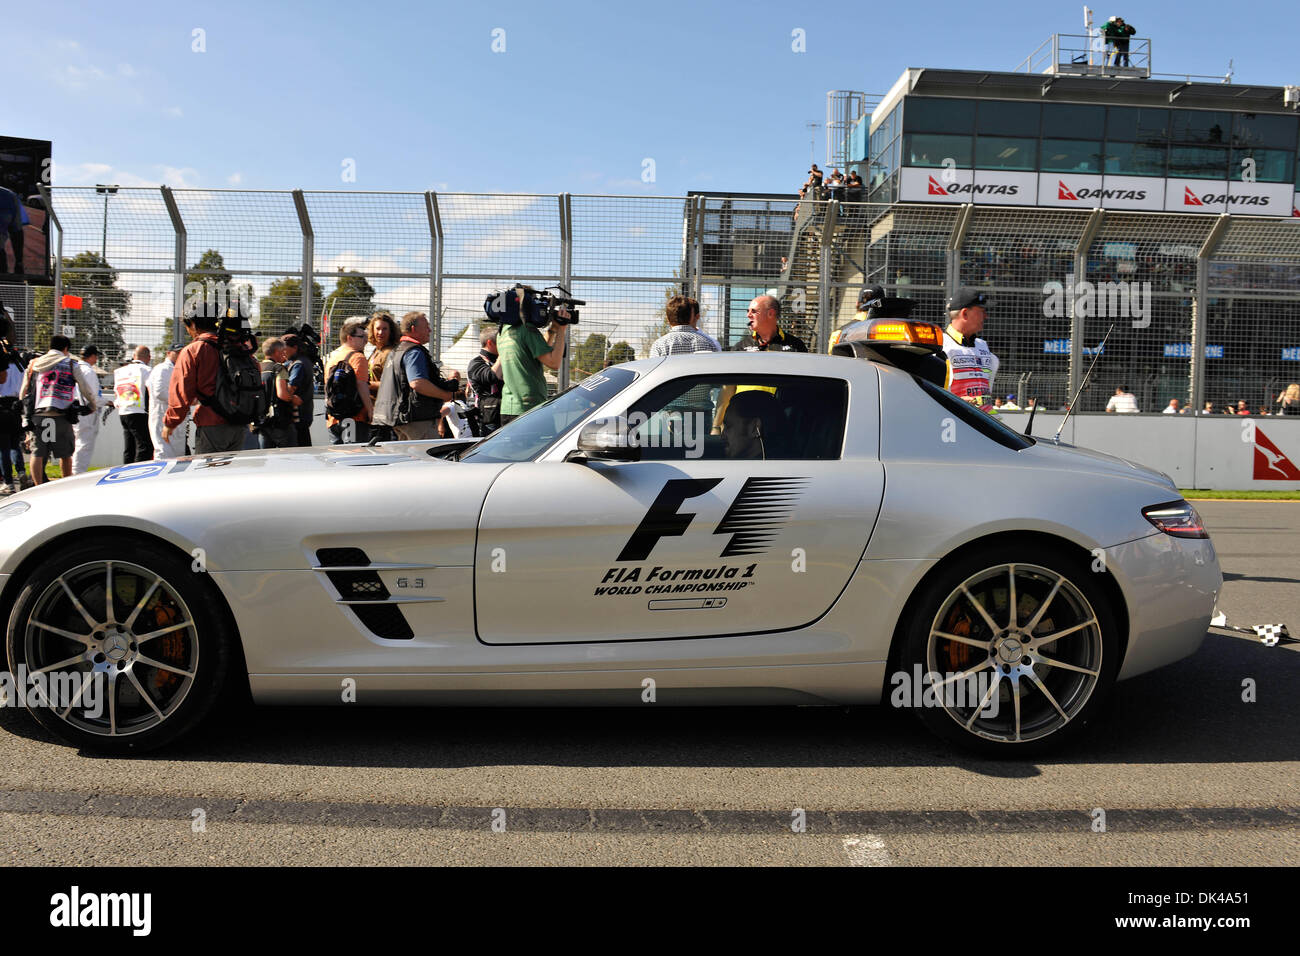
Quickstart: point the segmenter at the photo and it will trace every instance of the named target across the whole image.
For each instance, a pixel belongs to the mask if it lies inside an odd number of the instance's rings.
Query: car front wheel
[[[189,562],[162,545],[97,539],[70,546],[35,567],[16,603],[7,626],[7,648],[12,673],[25,676],[24,700],[31,716],[57,736],[88,751],[109,754],[140,752],[162,746],[192,729],[208,713],[220,693],[230,665],[232,643],[219,602]]]

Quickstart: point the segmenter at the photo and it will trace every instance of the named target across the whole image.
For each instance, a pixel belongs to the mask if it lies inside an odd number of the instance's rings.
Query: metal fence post
[[[302,288],[300,314],[303,324],[311,324],[312,302],[312,289],[314,266],[314,234],[307,209],[303,189],[294,189],[292,194],[303,237],[302,254]],[[321,342],[327,349],[328,343]],[[322,337],[324,332],[322,327]]]
[[[1093,208],[1077,243],[1074,256],[1074,283],[1066,290],[1070,319],[1070,344],[1068,378],[1066,393],[1067,401],[1073,401],[1082,381],[1084,370],[1083,364],[1085,324],[1084,317],[1079,315],[1076,305],[1077,298],[1075,291],[1079,283],[1087,280],[1088,251],[1102,228],[1105,217],[1105,209]]]
[[[572,296],[572,223],[571,194],[563,193],[558,195],[559,205],[559,219],[561,239],[561,259],[560,266],[561,284]],[[561,392],[569,387],[569,358],[571,350],[570,334],[572,327],[565,329],[565,346],[558,374],[558,387]]]
[[[692,263],[690,282],[690,296],[698,301],[701,296],[702,273],[703,269],[702,256],[704,223],[705,217],[705,197],[698,195],[695,199],[695,208],[692,213],[692,218],[694,225],[693,247],[691,251]]]
[[[425,191],[425,202],[431,239],[429,314],[431,325],[431,343],[433,347],[433,357],[435,361],[441,361],[443,241],[443,235],[439,208],[436,194],[432,191]]]
[[[966,203],[961,206],[947,245],[946,296],[953,297],[960,286],[961,249],[974,212],[974,204]]]
[[[57,331],[62,323],[63,268],[63,245],[64,231],[53,205],[51,192],[45,184],[38,184],[38,190],[44,201],[49,218],[53,223],[57,231],[56,255],[54,262],[54,279],[52,321],[52,331]],[[35,329],[34,308],[31,320],[33,340]],[[36,347],[34,340],[31,344]]]
[[[1221,213],[1197,253],[1196,282],[1196,291],[1193,303],[1189,367],[1190,399],[1193,414],[1198,414],[1204,403],[1205,351],[1206,330],[1208,322],[1208,274],[1209,262],[1232,221],[1231,214]]]
[[[187,230],[170,186],[162,185],[160,190],[175,232],[175,256],[174,261],[175,275],[173,304],[174,308],[172,336],[173,341],[181,341],[182,319],[186,295],[184,291],[187,253]]]
[[[820,239],[818,279],[818,297],[816,339],[815,351],[824,351],[830,335],[831,315],[831,275],[832,271],[831,256],[834,232],[838,222],[840,204],[838,200],[831,200],[827,202],[824,225]]]

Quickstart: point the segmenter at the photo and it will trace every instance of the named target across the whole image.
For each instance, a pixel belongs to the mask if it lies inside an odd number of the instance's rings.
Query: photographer
[[[502,325],[496,341],[503,384],[500,411],[500,423],[506,424],[545,400],[547,389],[544,369],[559,371],[565,353],[567,325],[552,320],[545,337],[531,322],[524,321],[514,326]],[[568,308],[560,306],[557,311],[561,318],[569,318]]]
[[[23,430],[19,396],[24,379],[25,365],[12,343],[15,332],[11,311],[6,306],[0,316],[0,496],[11,494],[31,486],[31,482],[26,473],[21,445]]]
[[[83,409],[89,414],[96,414],[98,389],[89,387],[77,373],[76,363],[69,354],[70,340],[64,335],[55,335],[51,338],[49,351],[32,362],[27,370],[20,394],[20,399],[30,399],[34,447],[32,463],[32,478],[38,485],[46,482],[45,463],[51,457],[59,458],[63,477],[71,476],[74,445],[73,424]],[[79,405],[75,399],[78,391],[84,402]]]
[[[437,437],[437,425],[442,416],[443,404],[464,395],[458,371],[452,371],[450,379],[444,379],[437,365],[424,347],[430,338],[431,328],[427,316],[421,312],[410,312],[402,317],[399,328],[401,338],[385,366],[374,408],[374,422],[393,427],[398,440],[405,441],[433,439]]]
[[[481,349],[479,355],[472,359],[468,365],[467,374],[477,393],[480,418],[484,434],[489,434],[501,426],[501,398],[504,381],[502,376],[497,345],[498,329],[494,324],[482,328],[480,335]]]
[[[314,415],[314,357],[311,346],[300,334],[290,333],[283,336],[290,387],[299,401],[295,405],[294,425],[296,447],[310,447],[312,443],[310,431]]]
[[[193,413],[196,431],[195,454],[242,451],[248,431],[246,425],[229,423],[209,403],[216,393],[221,354],[217,332],[218,318],[198,314],[184,319],[184,324],[192,340],[179,354],[169,383],[168,406],[164,417],[161,437],[164,443],[169,441],[174,430],[180,426],[195,405],[201,406]]]

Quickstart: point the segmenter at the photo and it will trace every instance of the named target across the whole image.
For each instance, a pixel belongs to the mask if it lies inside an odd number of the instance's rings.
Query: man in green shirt
[[[506,424],[546,399],[546,383],[544,368],[559,371],[565,351],[567,325],[552,322],[545,336],[534,326],[524,321],[515,326],[502,325],[497,340],[499,357],[495,369],[504,380],[501,401],[501,424]]]

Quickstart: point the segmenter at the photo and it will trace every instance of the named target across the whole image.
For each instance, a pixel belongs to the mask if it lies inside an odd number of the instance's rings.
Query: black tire
[[[210,581],[192,568],[188,559],[162,544],[97,538],[68,543],[32,570],[7,621],[6,646],[11,673],[29,673],[55,665],[45,699],[29,700],[27,710],[48,731],[86,751],[107,755],[136,754],[164,746],[194,729],[208,714],[221,693],[236,654],[226,612]],[[110,580],[114,597],[110,608],[106,599]],[[81,687],[81,697],[66,692]],[[84,706],[98,699],[99,708]]]
[[[937,674],[933,696],[921,693],[917,716],[935,734],[983,756],[1026,757],[1053,751],[1076,737],[1102,708],[1119,672],[1120,644],[1107,592],[1089,563],[1039,545],[1007,543],[970,552],[944,568],[922,588],[905,631],[899,659],[902,676],[894,674],[885,692],[896,706],[913,706],[918,698],[911,690],[917,675]],[[1013,581],[1016,589],[1017,620],[1012,622],[1010,600]],[[950,675],[967,675],[943,683]],[[1062,636],[1044,641],[1058,631]]]

